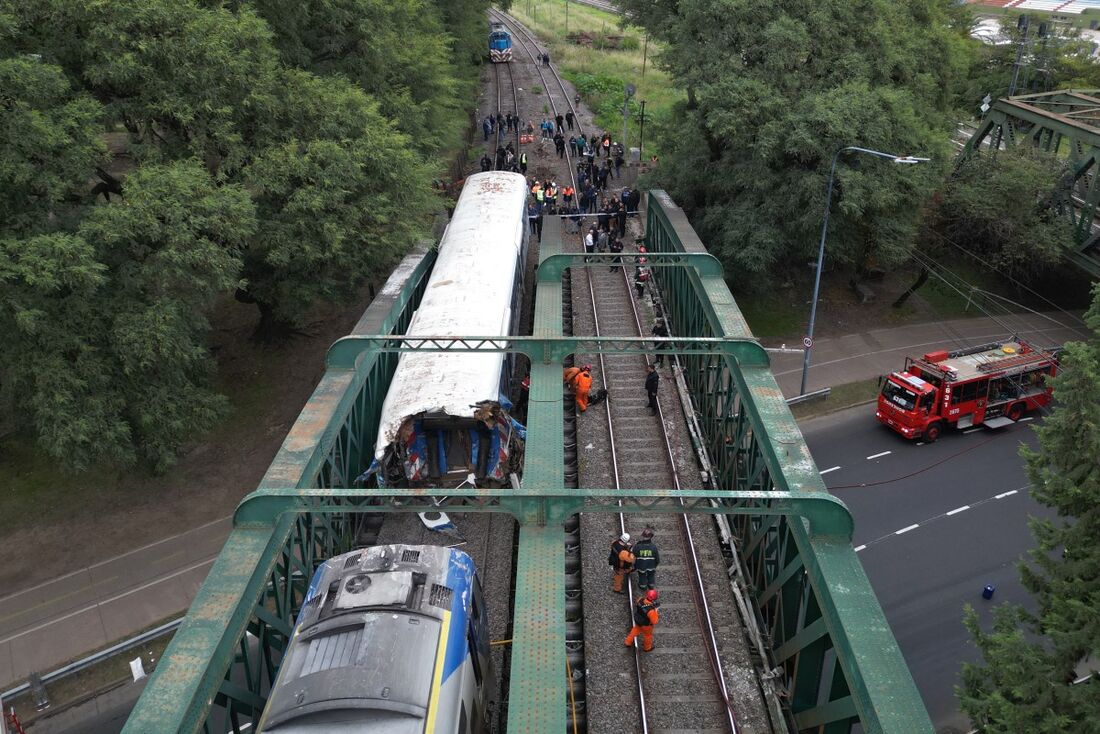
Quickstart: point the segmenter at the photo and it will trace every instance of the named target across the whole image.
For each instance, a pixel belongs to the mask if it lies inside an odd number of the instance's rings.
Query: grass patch
[[[7,436],[0,444],[0,473],[5,479],[0,497],[0,515],[9,526],[34,526],[49,518],[95,506],[98,495],[117,491],[121,475],[104,467],[91,469],[78,475],[39,450],[32,435],[28,431]]]
[[[544,90],[541,86],[537,84],[532,84],[528,89],[529,92],[534,95],[539,95],[543,94]]]
[[[574,83],[586,104],[595,113],[597,125],[619,138],[623,125],[622,108],[625,83],[634,83],[638,91],[630,104],[626,147],[638,147],[641,135],[640,117],[642,100],[646,101],[646,129],[668,117],[673,105],[684,97],[684,93],[675,87],[668,74],[655,66],[654,61],[662,46],[651,40],[647,44],[644,30],[633,26],[621,27],[619,16],[573,2],[567,3],[563,0],[542,0],[538,2],[515,2],[509,12],[547,43],[551,57],[566,79]],[[582,32],[592,35],[592,47],[569,41],[567,35]],[[648,132],[644,145],[646,154],[660,154],[655,134]],[[615,36],[617,48],[610,48],[608,36]]]
[[[0,439],[0,473],[5,479],[0,490],[0,517],[13,526],[35,526],[97,505],[105,498],[116,496],[144,476],[140,468],[100,465],[78,472],[40,450],[31,431],[21,431]],[[230,395],[231,408],[225,419],[209,433],[199,437],[201,441],[217,444],[232,444],[234,438],[263,425],[271,403],[277,399],[275,377],[268,373],[257,373],[250,380]]]
[[[952,319],[983,316],[982,312],[968,294],[965,286],[958,284],[956,290],[934,275],[930,275],[928,280],[917,292],[936,312],[941,318]],[[1005,281],[994,272],[986,268],[980,267],[964,258],[958,258],[949,263],[951,271],[970,284],[980,289],[1010,297],[1005,287]],[[978,305],[983,305],[989,301],[986,297],[980,295]]]
[[[879,378],[875,377],[832,387],[829,396],[825,399],[799,404],[791,407],[792,415],[799,421],[839,411],[874,400],[879,390]]]
[[[756,293],[734,293],[735,300],[754,336],[760,339],[777,338],[787,338],[798,335],[805,330],[808,317],[808,307],[798,303],[793,303],[783,290],[777,289],[771,291]]]

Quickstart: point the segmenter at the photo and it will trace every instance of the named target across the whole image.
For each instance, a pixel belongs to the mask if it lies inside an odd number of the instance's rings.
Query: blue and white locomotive
[[[315,572],[259,725],[259,731],[283,734],[355,733],[364,734],[478,734],[488,731],[495,681],[489,650],[487,613],[480,581],[472,558],[462,551],[438,546],[386,545],[350,552],[327,560]]]
[[[508,397],[514,366],[511,354],[488,352],[409,352],[401,355],[382,407],[372,466],[362,478],[374,474],[379,486],[455,488],[467,483],[482,486],[502,486],[521,471],[526,429],[509,415],[512,405]],[[405,332],[412,336],[503,336],[519,333],[529,232],[526,216],[527,180],[518,173],[495,171],[468,176],[440,245],[438,256],[417,310]]]
[[[495,22],[490,24],[489,45],[490,60],[495,63],[504,62],[509,62],[512,58],[512,39],[504,24]]]

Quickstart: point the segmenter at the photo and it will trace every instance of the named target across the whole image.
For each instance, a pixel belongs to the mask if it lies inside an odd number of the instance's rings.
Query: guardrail
[[[41,684],[48,684],[96,665],[109,659],[118,654],[142,645],[176,630],[184,620],[182,616],[178,618],[130,638],[76,661],[41,676]],[[0,693],[0,700],[10,700],[31,691],[31,684],[29,681],[14,688]]]
[[[786,399],[787,406],[792,406],[807,402],[810,402],[827,398],[831,392],[831,388],[827,387],[822,389],[791,397]]]

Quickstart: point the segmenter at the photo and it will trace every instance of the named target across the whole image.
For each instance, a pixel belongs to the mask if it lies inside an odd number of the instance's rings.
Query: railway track
[[[729,698],[692,530],[686,515],[661,514],[642,522],[637,516],[618,516],[621,529],[637,538],[646,526],[653,528],[662,554],[656,582],[664,603],[657,632],[658,644],[653,654],[635,649],[635,665],[639,683],[640,731],[680,730],[737,732],[737,719]],[[657,416],[649,416],[648,401],[642,388],[648,355],[598,355],[601,376],[612,399],[605,402],[615,488],[665,487],[681,489],[681,482],[667,428],[664,408],[658,399]],[[623,266],[611,271],[598,267],[586,269],[587,292],[593,307],[595,330],[597,336],[645,336],[642,319]],[[627,599],[628,612],[635,591],[629,587]],[[688,596],[692,604],[681,603]]]
[[[686,515],[661,515],[650,519],[663,555],[657,578],[663,602],[656,649],[651,653],[633,649],[633,677],[636,682],[638,730],[645,733],[661,731],[738,732],[736,716],[730,702],[692,530]],[[597,355],[598,374],[613,398],[604,403],[611,470],[611,487],[681,487],[672,444],[667,434],[664,410],[659,404],[657,417],[649,416],[643,384],[649,357],[634,355]],[[603,267],[570,270],[563,299],[564,319],[570,331],[572,327],[572,290],[579,285],[587,294],[596,335],[637,337],[647,334],[624,266],[610,270]],[[539,75],[552,115],[574,111],[578,134],[584,134],[568,91],[555,69],[540,65],[537,42],[527,29],[506,15],[494,13],[495,18],[511,29],[515,47],[522,47]],[[579,587],[609,593],[579,579],[579,563],[568,561],[567,597],[572,608],[567,635],[571,645],[570,660],[575,669],[584,658],[577,652],[579,639],[591,636],[596,630],[585,631],[578,607],[584,603]],[[567,483],[576,486],[579,457],[576,417],[569,409],[566,430]],[[566,527],[568,535],[567,560],[580,556],[580,525],[571,521]],[[621,610],[621,630],[630,628],[634,588],[630,583]],[[638,538],[645,526],[640,520],[619,515],[619,528]],[[567,150],[565,161],[571,183],[576,187],[571,151]],[[587,659],[587,666],[596,669],[596,660]],[[579,699],[584,703],[584,686]]]
[[[494,70],[495,112],[498,122],[504,119],[503,116],[508,112],[518,113],[519,108],[517,88],[513,76],[512,68],[510,63],[491,63]],[[521,148],[519,126],[518,121],[511,136],[514,144],[516,157],[520,155]],[[511,109],[505,108],[505,93],[502,87],[502,76],[507,76],[507,86],[511,91]],[[488,151],[493,161],[493,169],[497,170],[497,160],[494,146]],[[503,140],[495,133],[492,138],[494,145],[499,139],[503,145]],[[505,67],[505,73],[501,71],[501,66]]]

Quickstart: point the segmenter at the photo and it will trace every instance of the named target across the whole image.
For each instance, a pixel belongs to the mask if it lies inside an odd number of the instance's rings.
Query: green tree
[[[121,0],[108,4],[85,0],[46,0],[41,4],[17,5],[21,32],[13,42],[23,52],[37,51],[57,62],[104,105],[110,119],[130,132],[130,153],[140,161],[201,160],[218,182],[246,184],[256,200],[260,225],[246,245],[239,299],[257,305],[262,316],[257,335],[273,339],[297,324],[318,299],[352,294],[364,278],[377,274],[410,245],[432,205],[430,174],[408,137],[395,129],[372,97],[342,75],[320,76],[280,63],[271,30],[249,3],[234,8],[204,7],[191,0]],[[446,45],[418,47],[416,26],[405,45],[421,49],[446,65]],[[366,75],[385,66],[380,55],[363,46],[367,62],[358,70]],[[99,173],[111,191],[120,192],[123,183],[102,168]],[[370,14],[355,17],[359,35],[366,35]],[[342,186],[331,172],[360,172]],[[393,222],[377,222],[378,215],[396,215]],[[294,160],[294,152],[313,151],[301,161]],[[292,244],[287,239],[293,231],[299,239]]]
[[[26,234],[51,228],[49,217],[67,217],[67,209],[87,195],[87,178],[106,158],[106,150],[100,138],[103,110],[88,94],[75,93],[59,67],[24,58],[0,59],[0,234]]]
[[[93,0],[43,0],[31,3],[12,2],[19,19],[17,33],[6,41],[13,52],[37,54],[63,68],[72,81],[105,105],[109,123],[122,125],[130,134],[128,153],[139,161],[198,157],[213,171],[234,172],[245,162],[249,154],[246,127],[277,87],[278,60],[267,24],[247,7],[234,14],[220,8],[203,9],[190,0],[114,0],[108,4]],[[106,178],[117,189],[119,181]]]
[[[431,152],[452,141],[455,133],[469,120],[462,112],[464,97],[471,91],[455,73],[451,50],[452,38],[444,29],[444,20],[439,6],[427,0],[311,0],[304,3],[297,0],[254,0],[254,5],[275,31],[275,40],[284,61],[299,68],[323,75],[343,75],[379,102],[382,114],[397,122],[400,130],[408,135],[420,151]],[[466,7],[461,17],[473,16],[472,8]],[[484,25],[484,12],[479,20]]]
[[[1100,284],[1094,288],[1094,302],[1084,318],[1093,335],[1087,341],[1066,343],[1059,375],[1051,380],[1058,402],[1044,422],[1036,428],[1040,451],[1022,449],[1034,498],[1057,511],[1057,520],[1034,518],[1029,523],[1038,546],[1031,553],[1031,564],[1020,563],[1021,581],[1037,602],[1034,614],[1014,605],[1002,605],[995,610],[993,629],[982,631],[975,611],[968,609],[965,621],[985,662],[964,665],[961,685],[957,690],[963,710],[981,730],[990,734],[1100,732],[1100,701],[1094,685],[1072,685],[1078,664],[1087,656],[1100,657],[1100,488],[1100,421],[1096,420],[1100,399]]]
[[[263,339],[274,338],[297,326],[316,301],[352,296],[365,279],[383,274],[422,234],[425,214],[436,204],[430,185],[430,168],[362,90],[340,77],[320,77],[294,69],[283,69],[277,91],[273,91],[268,114],[259,115],[250,127],[255,154],[240,177],[254,197],[261,226],[247,244],[239,300],[257,304],[262,318],[256,334]]]
[[[945,165],[954,91],[965,69],[963,43],[948,14],[949,0],[874,0],[856,5],[842,0],[773,3],[764,0],[680,2],[673,0],[624,0],[621,5],[667,46],[658,58],[688,94],[662,135],[661,148],[670,152],[660,163],[659,179],[688,210],[710,248],[747,281],[766,282],[759,275],[802,266],[815,252],[829,167],[835,151],[854,144],[900,154],[927,155]],[[936,166],[897,166],[861,156],[846,156],[839,162],[828,253],[834,260],[857,265],[900,263],[910,248],[920,210],[937,182]]]
[[[1060,263],[1064,249],[1074,241],[1072,226],[1060,210],[1068,201],[1069,192],[1065,186],[1066,166],[1054,156],[1032,147],[1019,146],[994,155],[977,155],[963,163],[946,185],[936,216],[936,225],[946,236],[974,250],[997,268],[1018,279],[1027,280]]]
[[[214,367],[206,347],[207,313],[215,297],[237,285],[241,249],[256,227],[254,209],[247,192],[239,186],[218,186],[199,163],[186,161],[164,165],[146,164],[126,180],[121,198],[92,210],[74,234],[56,233],[3,241],[6,265],[0,272],[0,292],[5,307],[0,320],[13,343],[4,353],[2,370],[12,382],[20,408],[37,431],[41,444],[54,456],[78,468],[98,459],[129,463],[139,460],[158,470],[166,469],[182,442],[195,431],[209,428],[224,410],[226,401],[210,387]]]

